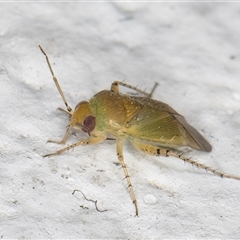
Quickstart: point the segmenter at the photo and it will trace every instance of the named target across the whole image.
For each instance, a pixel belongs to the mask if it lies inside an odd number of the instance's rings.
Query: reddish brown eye
[[[87,132],[92,132],[94,130],[95,126],[95,117],[92,115],[88,115],[90,116],[85,117],[83,121],[83,126],[87,128],[85,129],[86,128],[82,128],[82,131]]]

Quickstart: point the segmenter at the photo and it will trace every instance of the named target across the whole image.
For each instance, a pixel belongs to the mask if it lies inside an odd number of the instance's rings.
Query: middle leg
[[[111,86],[111,91],[113,91],[117,93],[119,93],[119,85],[120,85],[127,88],[131,89],[137,92],[146,96],[146,98],[151,98],[153,93],[155,90],[158,84],[159,83],[155,83],[155,84],[150,93],[148,93],[140,89],[129,84],[125,83],[121,81],[117,81],[117,80],[113,82]]]
[[[123,142],[125,141],[121,140],[118,140],[117,143],[117,155],[120,162],[124,171],[125,177],[127,181],[128,185],[128,187],[131,197],[132,201],[135,206],[136,214],[137,217],[138,215],[138,209],[137,202],[133,188],[130,178],[129,174],[128,173],[126,165],[124,161],[123,154]]]

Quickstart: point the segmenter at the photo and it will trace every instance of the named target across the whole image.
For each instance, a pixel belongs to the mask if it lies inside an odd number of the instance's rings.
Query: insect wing
[[[132,115],[130,111],[128,113],[131,117],[127,124],[127,134],[132,137],[141,140],[152,142],[158,145],[162,146],[175,147],[188,146],[195,149],[200,150],[207,151],[207,152],[211,151],[211,146],[203,136],[199,132],[186,122],[185,118],[179,114],[172,108],[166,104],[155,100],[146,98],[138,97],[131,97],[132,100],[131,105],[136,105],[138,111]],[[130,107],[133,109],[133,106]],[[141,106],[140,108],[139,103]]]
[[[182,131],[186,134],[186,141],[188,142],[188,146],[195,148],[199,150],[202,150],[207,152],[211,152],[212,148],[212,147],[209,143],[196,129],[186,122],[185,118],[181,116],[177,115],[175,115],[176,119],[177,119],[184,129],[186,131]],[[197,145],[197,147],[195,147],[193,146]]]

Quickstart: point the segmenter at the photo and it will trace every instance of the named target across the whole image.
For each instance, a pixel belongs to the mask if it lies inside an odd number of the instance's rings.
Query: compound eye
[[[95,117],[92,115],[88,115],[90,116],[85,117],[83,121],[83,126],[87,128],[85,129],[86,128],[82,128],[82,131],[87,132],[88,132],[88,133],[93,131],[95,127]]]

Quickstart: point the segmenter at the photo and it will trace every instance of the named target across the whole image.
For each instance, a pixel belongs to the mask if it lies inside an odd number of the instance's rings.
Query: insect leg
[[[47,55],[40,45],[39,46],[39,47],[43,54],[45,55],[47,63],[51,73],[56,86],[60,94],[67,109],[67,110],[70,114],[71,115],[73,114],[73,110],[72,109],[68,104],[61,88],[56,77],[55,76],[52,68],[48,57]]]
[[[159,85],[156,81],[155,83],[150,93],[149,93],[147,98],[151,99],[154,91],[155,91],[156,87]]]
[[[223,178],[229,178],[233,179],[240,180],[240,176],[230,175],[232,174],[227,174],[208,166],[204,164],[198,162],[189,158],[182,156],[182,154],[178,154],[170,150],[169,150],[152,145],[143,143],[135,140],[133,140],[131,141],[136,148],[149,154],[151,154],[157,156],[162,156],[166,157],[171,156],[178,158],[195,166],[198,168],[205,169],[205,170],[213,173],[214,174]]]
[[[141,94],[145,95],[147,99],[148,98],[151,98],[153,93],[156,88],[158,84],[159,83],[155,83],[155,84],[151,92],[149,93],[146,92],[138,88],[131,85],[125,83],[121,81],[114,81],[111,86],[111,91],[113,91],[117,93],[119,93],[119,85],[123,86],[124,87],[128,88],[140,93]]]
[[[59,144],[65,144],[71,128],[71,126],[68,126],[63,138],[61,141],[54,140],[50,140],[46,141],[49,142]]]
[[[71,149],[78,146],[83,145],[87,145],[96,144],[101,142],[105,140],[106,138],[106,136],[104,135],[98,135],[100,136],[92,137],[88,138],[73,144],[66,147],[57,151],[57,152],[52,153],[44,155],[43,157],[48,157],[50,156],[62,154],[62,153]]]
[[[137,202],[133,188],[130,178],[129,174],[128,173],[126,165],[124,161],[123,154],[123,140],[118,140],[117,143],[117,155],[120,162],[124,171],[125,177],[127,181],[128,187],[131,197],[132,201],[135,206],[136,214],[137,217],[138,215],[138,209]]]

